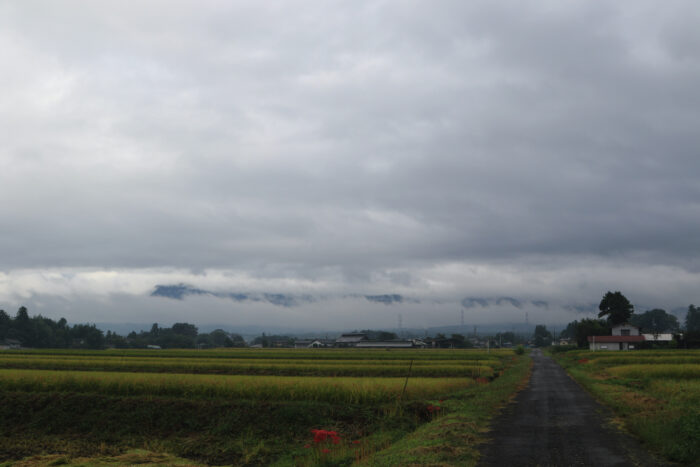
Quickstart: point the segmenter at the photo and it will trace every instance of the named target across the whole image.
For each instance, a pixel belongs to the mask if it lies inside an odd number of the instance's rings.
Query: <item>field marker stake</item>
[[[406,377],[402,392],[400,397],[399,399],[401,402],[405,393],[409,377],[410,377],[413,363],[413,361],[415,360],[411,359],[408,372]]]

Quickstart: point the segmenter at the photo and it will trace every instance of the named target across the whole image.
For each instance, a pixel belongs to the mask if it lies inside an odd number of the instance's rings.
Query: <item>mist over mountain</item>
[[[366,295],[365,297],[368,301],[386,304],[386,305],[402,303],[404,301],[404,297],[400,295],[396,294],[384,294],[382,295]]]
[[[178,300],[184,300],[187,296],[198,295],[209,295],[215,297],[229,299],[238,302],[243,302],[248,301],[255,302],[259,302],[263,301],[278,306],[288,307],[299,306],[300,304],[314,301],[314,298],[308,295],[300,295],[296,296],[292,295],[277,293],[261,293],[257,294],[253,293],[223,292],[210,291],[183,284],[177,284],[175,285],[156,285],[150,295],[154,297],[163,297]]]
[[[461,305],[467,309],[478,307],[486,308],[490,306],[507,304],[519,309],[523,308],[526,305],[531,305],[539,308],[548,309],[549,307],[549,302],[545,300],[531,299],[533,300],[524,300],[506,296],[499,297],[467,297],[461,300]]]

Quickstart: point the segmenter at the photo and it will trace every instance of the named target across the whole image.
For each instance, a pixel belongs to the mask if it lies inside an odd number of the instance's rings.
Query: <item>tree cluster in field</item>
[[[434,344],[434,348],[470,348],[487,346],[492,348],[505,347],[511,347],[517,344],[525,344],[528,340],[526,336],[509,331],[505,332],[499,332],[492,336],[484,337],[476,337],[478,336],[466,337],[461,334],[451,334],[448,338],[445,334],[439,333],[434,337],[423,339],[427,344]]]
[[[284,335],[267,335],[263,332],[261,336],[257,336],[252,340],[251,345],[256,346],[261,346],[265,348],[274,347],[293,347],[296,338],[290,336]]]
[[[445,334],[439,333],[433,338],[427,340],[432,343],[434,343],[435,348],[470,348],[475,347],[470,340],[466,339],[464,335],[460,334],[451,334],[449,338]]]
[[[39,315],[30,317],[27,308],[23,306],[18,309],[14,318],[8,315],[4,310],[0,310],[0,343],[9,343],[16,342],[23,347],[32,348],[76,348],[101,349],[106,347],[127,348],[146,348],[150,345],[163,348],[240,347],[245,346],[245,342],[240,335],[228,333],[220,329],[207,333],[199,333],[197,327],[188,323],[176,323],[170,328],[163,328],[154,323],[150,331],[133,332],[125,337],[109,331],[105,334],[93,324],[81,324],[69,325],[64,317],[56,321]]]
[[[157,346],[163,348],[204,348],[227,347],[245,347],[246,343],[240,335],[226,332],[220,329],[216,329],[210,333],[200,333],[195,325],[187,323],[175,323],[171,328],[161,327],[155,322],[150,331],[132,332],[125,338],[112,333],[108,331],[106,337],[106,344],[118,348],[145,348],[149,346]]]
[[[536,325],[535,330],[533,336],[533,344],[537,347],[543,347],[551,345],[553,342],[554,338],[551,332],[547,329],[545,325]]]
[[[398,335],[396,333],[382,330],[375,330],[367,329],[358,332],[365,334],[368,340],[381,341],[389,341],[393,340],[398,339]]]

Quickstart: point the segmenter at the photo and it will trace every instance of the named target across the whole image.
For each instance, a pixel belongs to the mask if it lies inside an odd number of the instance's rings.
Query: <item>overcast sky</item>
[[[0,2],[0,306],[13,314],[20,305],[54,319],[64,315],[69,321],[212,322],[235,325],[271,323],[309,328],[395,326],[400,312],[405,328],[456,323],[463,308],[467,323],[522,322],[527,311],[531,320],[552,323],[590,316],[606,290],[620,290],[642,311],[655,306],[670,310],[700,302],[700,9],[696,1],[320,1],[32,1]],[[185,284],[212,293],[178,298],[151,297],[157,285]],[[294,299],[290,307],[264,299],[233,300],[227,294],[283,294]],[[363,296],[399,294],[403,301],[386,304]]]

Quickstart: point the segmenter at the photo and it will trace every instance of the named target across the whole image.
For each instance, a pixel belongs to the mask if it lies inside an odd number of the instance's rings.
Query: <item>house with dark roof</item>
[[[626,323],[612,326],[612,335],[608,336],[588,336],[589,349],[593,351],[602,350],[609,350],[613,351],[622,350],[632,350],[639,347],[645,341],[645,337],[640,334],[638,327]]]
[[[368,340],[367,334],[363,333],[345,333],[335,340],[336,347],[355,347],[360,342]]]
[[[358,342],[356,345],[357,348],[382,348],[386,349],[397,348],[426,348],[426,343],[419,339],[410,339],[406,340],[396,339],[398,340],[380,341],[373,341],[367,340]]]

